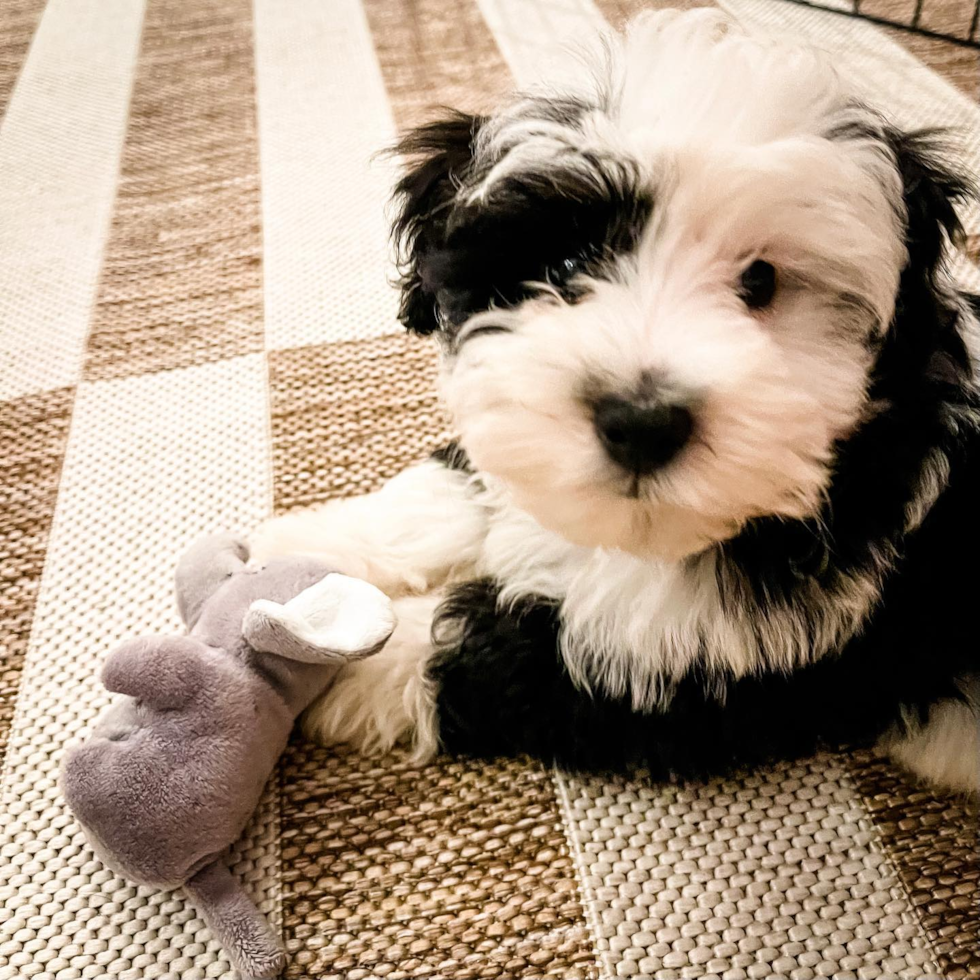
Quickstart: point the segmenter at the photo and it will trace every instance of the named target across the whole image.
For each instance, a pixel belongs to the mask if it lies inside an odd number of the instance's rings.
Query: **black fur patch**
[[[419,256],[419,272],[424,290],[435,296],[438,308],[448,328],[456,327],[472,314],[494,307],[509,308],[536,294],[535,283],[549,283],[571,301],[578,297],[573,277],[580,272],[595,273],[609,257],[632,249],[649,212],[649,204],[629,186],[625,174],[595,182],[571,171],[551,173],[547,179],[525,174],[512,181],[504,181],[487,201],[454,210],[444,240]]]
[[[430,334],[439,328],[435,295],[424,287],[419,270],[419,260],[443,235],[451,203],[472,162],[473,144],[484,121],[481,117],[450,111],[445,117],[410,132],[394,147],[394,152],[409,161],[409,168],[395,187],[395,198],[400,201],[400,213],[393,226],[392,235],[399,249],[401,274],[401,298],[399,317],[404,325],[417,334]]]
[[[413,162],[395,190],[401,209],[393,231],[401,255],[402,322],[415,333],[428,334],[442,327],[451,333],[471,314],[493,307],[511,307],[535,294],[534,283],[549,283],[571,301],[580,294],[574,277],[581,272],[596,273],[612,256],[632,249],[650,213],[651,202],[637,190],[634,170],[624,162],[593,157],[569,147],[567,164],[550,166],[547,173],[524,172],[496,183],[487,197],[475,203],[461,203],[458,190],[474,183],[474,144],[483,121],[477,117],[454,115],[409,134],[395,150]],[[543,119],[573,122],[587,107],[572,101],[549,105]]]
[[[448,469],[460,471],[469,474],[473,474],[474,470],[467,453],[457,441],[452,441],[447,444],[438,448],[430,455],[430,459],[444,464]]]

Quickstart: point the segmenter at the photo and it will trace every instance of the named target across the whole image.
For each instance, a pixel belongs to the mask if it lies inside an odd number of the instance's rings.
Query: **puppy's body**
[[[319,735],[381,748],[413,729],[420,752],[529,753],[573,767],[619,768],[644,761],[658,777],[700,775],[829,746],[885,742],[914,771],[947,785],[972,789],[980,781],[973,557],[980,540],[980,405],[968,340],[977,326],[975,308],[944,279],[943,258],[965,183],[943,167],[928,140],[898,133],[856,100],[813,52],[745,36],[714,12],[644,18],[611,47],[590,91],[525,98],[491,119],[459,117],[415,133],[402,147],[415,162],[400,186],[404,321],[418,333],[437,333],[445,350],[443,387],[461,445],[402,475],[377,495],[273,521],[256,538],[258,552],[325,549],[344,568],[403,598],[402,625],[384,653],[355,668],[307,718]]]

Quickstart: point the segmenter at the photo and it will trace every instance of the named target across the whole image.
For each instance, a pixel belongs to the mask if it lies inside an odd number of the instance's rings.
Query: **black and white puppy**
[[[349,670],[305,718],[309,733],[378,751],[411,733],[419,753],[530,754],[566,767],[605,770],[647,765],[655,778],[699,777],[832,746],[879,744],[923,778],[965,791],[980,788],[980,399],[974,369],[977,300],[955,290],[944,265],[959,228],[953,205],[971,193],[928,136],[901,133],[855,97],[822,55],[792,42],[752,36],[714,10],[648,15],[608,42],[583,90],[526,96],[491,117],[452,116],[407,136],[395,233],[403,254],[402,319],[409,330],[438,337],[444,353],[442,392],[460,438],[457,445],[400,475],[378,493],[273,520],[254,536],[256,555],[315,550],[398,597],[399,628],[385,651]]]

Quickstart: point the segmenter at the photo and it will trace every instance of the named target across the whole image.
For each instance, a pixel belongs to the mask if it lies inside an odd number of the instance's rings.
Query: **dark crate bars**
[[[924,36],[974,48],[980,48],[980,0],[974,0],[971,8],[969,0],[913,0],[883,3],[878,0],[841,0],[840,4],[829,0],[789,0],[799,4],[900,29]],[[934,16],[934,11],[941,11],[941,17]]]

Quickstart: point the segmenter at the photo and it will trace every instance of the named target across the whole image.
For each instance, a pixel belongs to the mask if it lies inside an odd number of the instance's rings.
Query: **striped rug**
[[[175,556],[199,534],[217,528],[248,529],[270,513],[372,489],[446,438],[446,422],[433,397],[434,351],[399,332],[388,274],[384,204],[392,173],[370,156],[440,103],[478,110],[548,66],[560,41],[638,11],[636,0],[27,0],[0,1],[0,904],[0,980],[169,977],[190,980],[233,976],[227,960],[183,896],[134,887],[100,866],[65,807],[56,784],[61,754],[107,703],[96,674],[107,649],[130,634],[177,629],[170,579]],[[564,777],[526,762],[367,760],[293,741],[232,861],[284,938],[291,977],[318,980],[537,978],[980,978],[980,867],[975,806],[913,787],[892,767],[866,756],[823,756],[738,780],[682,788]],[[834,52],[900,124],[957,126],[967,163],[980,173],[980,54],[776,0],[718,0],[747,21],[809,37]],[[913,0],[865,0],[879,14],[901,14]],[[979,253],[980,213],[964,215]],[[943,0],[950,18],[963,0]],[[980,283],[965,258],[959,272]]]

